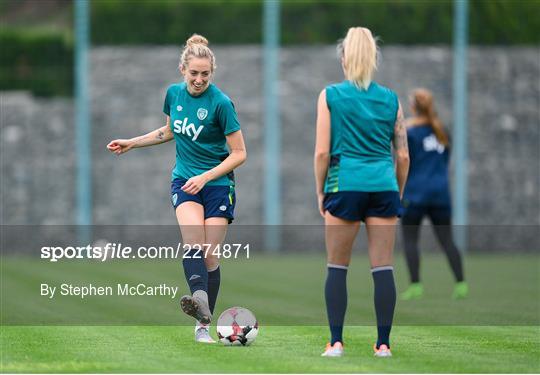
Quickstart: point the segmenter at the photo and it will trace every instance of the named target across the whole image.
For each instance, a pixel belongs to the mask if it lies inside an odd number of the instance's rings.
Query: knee
[[[219,266],[219,260],[217,257],[209,256],[205,258],[205,264],[208,272],[211,272],[216,270]]]
[[[335,265],[348,267],[350,262],[350,257],[346,256],[342,254],[328,254],[327,257],[327,264],[330,264]]]
[[[393,254],[383,253],[377,253],[375,254],[371,254],[370,259],[371,266],[372,268],[376,267],[387,266],[393,266]]]

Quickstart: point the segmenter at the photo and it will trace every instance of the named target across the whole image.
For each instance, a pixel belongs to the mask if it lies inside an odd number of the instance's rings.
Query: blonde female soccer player
[[[393,272],[393,250],[401,196],[405,185],[409,166],[407,138],[402,111],[397,95],[391,90],[373,81],[372,77],[377,64],[377,44],[370,30],[362,27],[349,28],[345,38],[338,48],[345,79],[340,83],[330,85],[323,89],[318,99],[316,141],[314,163],[319,210],[325,220],[328,273],[325,288],[325,295],[331,338],[322,356],[341,356],[343,352],[343,325],[347,302],[346,277],[351,255],[352,246],[362,221],[366,223],[371,271],[374,282],[374,301],[377,321],[378,339],[374,346],[375,356],[386,357],[391,355],[389,340],[394,311],[396,296]],[[392,144],[395,150],[397,169],[392,156]]]
[[[432,93],[428,89],[419,88],[412,91],[409,99],[409,103],[413,116],[406,120],[408,141],[410,148],[411,167],[404,194],[403,203],[405,210],[401,221],[405,252],[411,283],[407,290],[401,295],[402,300],[420,299],[423,295],[423,286],[420,280],[420,257],[418,247],[418,240],[423,217],[428,216],[433,225],[436,236],[444,251],[456,282],[453,294],[453,299],[461,299],[468,296],[468,284],[464,281],[462,258],[453,240],[451,224],[451,202],[448,172],[450,143],[449,138],[436,112]]]
[[[216,66],[215,58],[206,38],[195,34],[188,39],[181,54],[179,69],[183,77],[183,82],[173,84],[167,89],[163,110],[166,116],[166,125],[147,134],[135,138],[113,140],[106,147],[115,154],[122,154],[132,149],[160,144],[174,139],[176,144],[176,163],[172,173],[171,200],[182,235],[183,243],[194,245],[210,244],[212,249],[224,240],[228,224],[234,219],[235,198],[233,170],[244,162],[247,156],[242,134],[233,103],[222,91],[211,82]],[[214,342],[208,331],[220,284],[219,259],[209,250],[206,257],[197,258],[195,246],[184,258],[183,263],[185,276],[192,295],[181,297],[181,307],[184,312],[196,319],[195,338],[198,342]]]

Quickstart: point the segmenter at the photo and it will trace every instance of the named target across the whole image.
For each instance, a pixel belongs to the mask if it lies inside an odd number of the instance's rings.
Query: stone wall
[[[174,162],[174,144],[170,143],[155,147],[135,150],[118,158],[106,151],[105,145],[113,138],[135,136],[164,125],[163,99],[168,85],[180,79],[177,69],[179,47],[96,47],[91,51],[93,199],[95,224],[175,224],[175,219],[169,202],[170,172]],[[540,86],[540,48],[472,47],[469,53],[469,163],[470,223],[480,225],[540,225]],[[36,99],[24,93],[2,92],[1,99],[2,224],[70,224],[74,222],[76,146],[74,142],[74,108],[71,99]],[[283,48],[280,57],[280,98],[283,142],[281,159],[283,208],[283,223],[288,224],[317,224],[321,222],[316,209],[312,165],[316,101],[319,92],[325,85],[343,79],[333,46]],[[262,50],[257,46],[215,47],[218,66],[214,82],[232,98],[237,108],[248,150],[248,162],[237,170],[237,224],[257,224],[262,222],[263,145]],[[406,109],[408,89],[424,85],[434,91],[439,114],[448,127],[452,127],[452,51],[446,47],[411,47],[389,46],[382,48],[382,57],[376,79],[398,92]]]

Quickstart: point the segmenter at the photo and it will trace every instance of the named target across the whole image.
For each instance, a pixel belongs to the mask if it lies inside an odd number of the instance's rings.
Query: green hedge
[[[91,40],[94,45],[138,44],[171,44],[180,46],[194,32],[203,34],[214,44],[253,44],[262,42],[262,2],[243,0],[182,1],[162,0],[93,0],[91,4]],[[311,0],[283,1],[281,5],[281,41],[282,45],[334,43],[343,36],[349,26],[362,25],[371,28],[384,44],[451,44],[453,21],[453,0],[426,1],[422,0],[320,1]],[[71,95],[73,90],[73,46],[70,29],[64,33],[31,29],[10,29],[3,26],[0,30],[0,90],[27,89],[38,95]],[[540,44],[540,0],[470,0],[470,44],[493,45]]]
[[[92,2],[92,39],[95,44],[181,44],[194,32],[204,34],[212,43],[227,44],[261,43],[262,39],[262,1],[224,1],[220,0],[204,1],[138,0],[98,0]],[[368,26],[387,44],[451,44],[453,21],[453,0],[428,1],[424,0],[330,1],[301,0],[289,1],[281,0],[281,41],[283,45],[333,43],[344,35],[348,27],[358,25]],[[474,44],[540,44],[540,17],[532,16],[540,14],[540,0],[470,0],[470,41]]]
[[[31,90],[35,95],[44,96],[59,95],[68,96],[72,94],[73,80],[73,51],[72,44],[68,37],[58,32],[44,31],[28,31],[17,29],[9,29],[3,28],[0,34],[0,44],[1,48],[0,59],[0,90]]]
[[[261,39],[262,6],[260,2],[232,1],[200,1],[196,2],[184,1],[154,0],[106,0],[92,2],[91,16],[92,42],[98,44],[182,44],[194,31],[204,35],[213,43],[259,43]]]

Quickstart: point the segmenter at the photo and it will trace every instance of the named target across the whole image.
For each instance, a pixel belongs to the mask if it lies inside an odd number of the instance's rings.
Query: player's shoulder
[[[173,83],[168,86],[167,90],[167,94],[176,94],[180,92],[181,90],[185,89],[186,85],[185,82],[176,82],[178,83]]]
[[[399,101],[397,93],[389,87],[379,84],[378,82],[372,81],[368,90],[370,96],[375,97],[380,101],[386,104],[390,110],[393,117],[397,117],[399,106]]]
[[[346,81],[332,83],[328,84],[325,88],[326,92],[334,90],[337,90],[344,89],[350,86],[350,84],[349,82],[345,80]]]
[[[208,92],[211,99],[215,104],[216,106],[220,106],[220,105],[232,103],[231,99],[228,95],[215,85],[214,84],[210,84],[208,88],[209,92]]]
[[[370,89],[379,94],[388,96],[393,98],[397,98],[397,94],[394,90],[375,81],[372,81],[371,86],[370,84]]]
[[[343,81],[341,82],[331,83],[326,86],[323,91],[324,91],[326,98],[328,104],[332,103],[337,100],[338,100],[340,96],[346,94],[348,92],[347,89],[350,85],[347,81]]]

